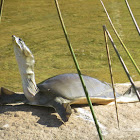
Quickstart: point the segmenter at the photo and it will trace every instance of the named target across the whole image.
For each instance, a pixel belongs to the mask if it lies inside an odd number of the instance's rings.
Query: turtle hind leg
[[[0,90],[0,105],[9,104],[14,103],[25,102],[23,103],[27,102],[27,100],[24,94],[18,94],[5,88],[1,87]]]
[[[64,122],[67,122],[71,114],[72,113],[71,108],[69,103],[64,103],[54,102],[53,104],[53,108],[54,107],[56,111]]]

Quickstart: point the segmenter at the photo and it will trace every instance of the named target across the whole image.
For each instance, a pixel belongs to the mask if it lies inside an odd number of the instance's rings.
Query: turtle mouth
[[[22,52],[23,48],[23,44],[22,41],[23,43],[22,39],[19,39],[21,38],[14,36],[16,35],[12,35],[12,40],[14,45],[15,44],[14,46],[18,47]]]
[[[12,41],[14,42],[16,37],[13,35],[12,36]]]

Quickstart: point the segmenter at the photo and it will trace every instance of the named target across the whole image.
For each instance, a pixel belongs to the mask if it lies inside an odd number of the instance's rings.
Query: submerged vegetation
[[[67,73],[76,72],[75,67],[73,62],[68,48],[65,39],[56,10],[54,2],[55,1],[45,0],[36,1],[32,0],[29,1],[25,0],[7,0],[4,4],[2,21],[0,25],[0,86],[7,87],[14,90],[21,90],[21,82],[17,64],[15,59],[14,54],[11,38],[12,35],[16,35],[23,39],[28,47],[30,48],[34,55],[36,60],[35,69],[36,79],[37,83],[52,76],[63,73]],[[85,1],[81,0],[71,0],[67,1],[61,1],[59,2],[64,21],[68,32],[69,37],[80,66],[82,73],[99,79],[105,81],[110,82],[110,78],[108,66],[103,32],[102,25],[106,25],[112,36],[118,49],[120,52],[134,80],[139,80],[139,76],[128,58],[126,53],[122,48],[113,32],[99,0],[89,0]],[[140,56],[139,54],[140,50],[140,39],[130,16],[127,8],[124,1],[118,0],[109,0],[104,3],[109,13],[113,23],[128,49],[135,60],[138,66],[140,67],[140,62],[139,64]],[[128,80],[118,59],[110,43],[109,45],[112,61],[114,77],[116,82],[127,82]],[[140,15],[139,10],[140,4],[137,0],[134,2],[129,1],[129,5],[130,4],[138,24],[140,23]]]

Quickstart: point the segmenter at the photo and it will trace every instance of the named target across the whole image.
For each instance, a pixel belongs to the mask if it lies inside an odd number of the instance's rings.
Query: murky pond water
[[[55,6],[54,1],[48,0],[42,0],[38,1],[30,0],[30,2],[26,0],[8,0],[4,2],[4,7],[2,21],[0,25],[0,86],[4,86],[15,89],[21,89],[21,82],[20,77],[15,59],[12,45],[11,36],[13,34],[22,38],[29,47],[33,53],[35,57],[36,63],[35,65],[36,81],[40,82],[45,79],[58,74],[76,72],[75,67],[65,40],[58,16],[56,10]],[[111,27],[101,4],[99,0],[71,0],[67,1],[61,0],[59,2],[64,21],[66,26],[69,37],[80,66],[82,73],[88,75],[92,76],[104,81],[110,82],[110,78],[107,60],[104,38],[102,26],[105,25],[111,34],[117,47],[125,62],[134,80],[140,80],[140,78],[135,69],[131,63],[127,55],[121,46],[113,31]],[[139,67],[140,67],[140,55],[139,57],[140,49],[140,38],[137,32],[124,1],[120,0],[105,0],[103,1],[115,27],[119,34],[125,44]],[[128,80],[120,63],[110,43],[109,44],[112,61],[113,71],[115,79],[115,82],[127,82]],[[139,26],[140,26],[140,9],[139,11],[140,4],[139,0],[129,1],[131,8]]]

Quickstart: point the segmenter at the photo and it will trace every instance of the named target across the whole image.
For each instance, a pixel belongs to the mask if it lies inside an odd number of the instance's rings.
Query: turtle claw
[[[61,103],[63,104],[57,103],[54,107],[56,111],[64,122],[67,122],[68,121],[70,116],[72,112],[71,113],[71,108],[69,103]]]

